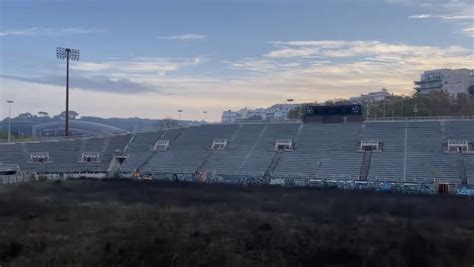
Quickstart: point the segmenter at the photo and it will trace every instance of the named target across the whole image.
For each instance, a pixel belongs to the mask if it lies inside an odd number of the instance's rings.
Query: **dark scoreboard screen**
[[[306,106],[305,109],[305,116],[347,116],[362,115],[362,108],[360,104],[356,104],[352,105],[348,105],[330,106]]]

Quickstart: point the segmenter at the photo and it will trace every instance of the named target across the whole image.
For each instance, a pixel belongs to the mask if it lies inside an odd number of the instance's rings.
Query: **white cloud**
[[[32,28],[20,29],[13,29],[0,32],[0,36],[30,36],[28,37],[35,36],[54,36],[68,34],[84,34],[97,33],[104,32],[104,30],[98,29],[74,28],[75,27],[66,28],[62,28],[56,29],[52,28],[30,27]]]
[[[472,36],[470,37],[474,37],[474,27],[467,27],[463,29],[463,32],[467,35]]]
[[[207,35],[198,34],[194,33],[188,33],[186,34],[182,34],[170,36],[160,36],[156,37],[156,39],[173,40],[181,40],[186,41],[193,40],[206,39],[207,37]]]
[[[233,61],[219,62],[230,70],[225,76],[215,75],[211,72],[200,72],[199,65],[206,59],[186,58],[172,58],[134,57],[128,60],[111,59],[101,62],[75,62],[72,68],[73,78],[79,76],[82,80],[76,80],[71,85],[75,110],[84,115],[119,116],[138,116],[154,118],[162,118],[167,115],[176,116],[176,109],[185,109],[184,119],[202,119],[202,110],[209,111],[208,118],[218,121],[222,111],[230,108],[237,109],[245,106],[254,107],[263,107],[293,98],[298,102],[321,101],[338,97],[349,97],[385,87],[395,93],[409,94],[413,92],[413,80],[419,79],[419,75],[425,70],[448,67],[458,68],[474,66],[474,55],[472,50],[458,46],[440,47],[369,41],[314,40],[285,42],[278,41],[269,43],[268,51],[258,56]],[[58,92],[63,92],[63,86],[56,86],[65,82],[62,75],[55,84],[36,83],[0,76],[6,97],[15,94],[15,98],[26,104],[18,104],[18,108],[50,111],[46,107],[54,107],[58,111],[63,107],[62,97],[58,97]],[[62,65],[49,75],[63,73]],[[76,90],[79,82],[90,90]],[[31,94],[31,91],[46,90],[46,94]],[[283,50],[291,53],[277,52]]]
[[[312,49],[299,49],[283,48],[285,49],[276,50],[269,53],[265,55],[266,57],[275,58],[284,58],[303,57],[312,57],[317,56],[318,52]]]
[[[420,74],[425,70],[449,67],[460,68],[464,67],[471,68],[474,64],[474,56],[471,50],[459,46],[439,47],[386,43],[378,41],[349,41],[326,40],[322,41],[306,41],[272,42],[273,50],[259,57],[240,60],[231,64],[231,68],[239,68],[252,73],[245,78],[238,81],[239,86],[252,87],[262,90],[266,89],[270,92],[284,94],[299,100],[313,101],[316,97],[320,100],[337,97],[347,97],[383,87],[387,87],[394,92],[408,94],[413,92],[413,80],[418,79]]]
[[[110,74],[122,74],[126,75],[137,74],[164,75],[170,72],[176,72],[186,67],[199,64],[203,62],[203,59],[197,58],[166,58],[144,57],[136,57],[129,60],[112,60],[101,62],[76,62],[74,68],[77,70],[85,72],[98,72]]]
[[[408,17],[412,19],[438,19],[456,24],[461,30],[458,32],[469,36],[474,37],[474,36],[470,30],[474,27],[474,6],[471,0],[440,0],[436,1],[422,0],[386,0],[386,2],[400,4],[410,6],[416,6],[429,12],[424,14],[415,14]]]
[[[431,14],[421,14],[417,15],[413,15],[409,16],[409,18],[418,19],[431,18],[434,16]]]

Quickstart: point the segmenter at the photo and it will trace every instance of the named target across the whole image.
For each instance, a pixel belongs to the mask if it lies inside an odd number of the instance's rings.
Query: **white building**
[[[230,110],[224,111],[221,117],[222,123],[232,123],[246,121],[283,121],[288,119],[288,113],[292,110],[300,106],[300,104],[276,104],[268,108],[249,109],[247,108],[241,109],[237,112]]]
[[[442,69],[427,71],[421,74],[420,81],[415,81],[415,90],[420,94],[428,94],[433,91],[444,91],[450,94],[455,95],[462,93],[468,93],[468,87],[474,84],[474,69],[467,69]]]
[[[391,96],[391,92],[390,94],[387,89],[383,88],[379,91],[373,92],[371,92],[367,94],[363,94],[357,97],[353,97],[349,98],[349,101],[357,103],[377,102],[382,101],[387,97]]]
[[[238,119],[239,115],[240,117],[239,113],[231,111],[232,110],[226,110],[228,111],[224,111],[221,117],[222,124],[223,123],[235,123]]]

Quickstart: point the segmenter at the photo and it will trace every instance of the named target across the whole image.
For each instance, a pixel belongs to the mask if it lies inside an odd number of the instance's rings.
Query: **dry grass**
[[[9,185],[0,194],[0,265],[5,266],[300,266],[472,266],[474,262],[474,200],[449,197],[404,195],[382,193],[271,187],[245,187],[225,185],[190,184],[157,182],[72,180],[61,183],[37,183]]]

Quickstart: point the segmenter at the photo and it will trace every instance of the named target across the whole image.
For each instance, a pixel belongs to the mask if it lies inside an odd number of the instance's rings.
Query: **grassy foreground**
[[[0,186],[0,266],[7,266],[474,266],[474,200],[450,197],[405,195],[369,192],[359,192],[272,187],[247,187],[223,185],[114,180],[106,181],[71,180],[60,183],[44,182]]]

